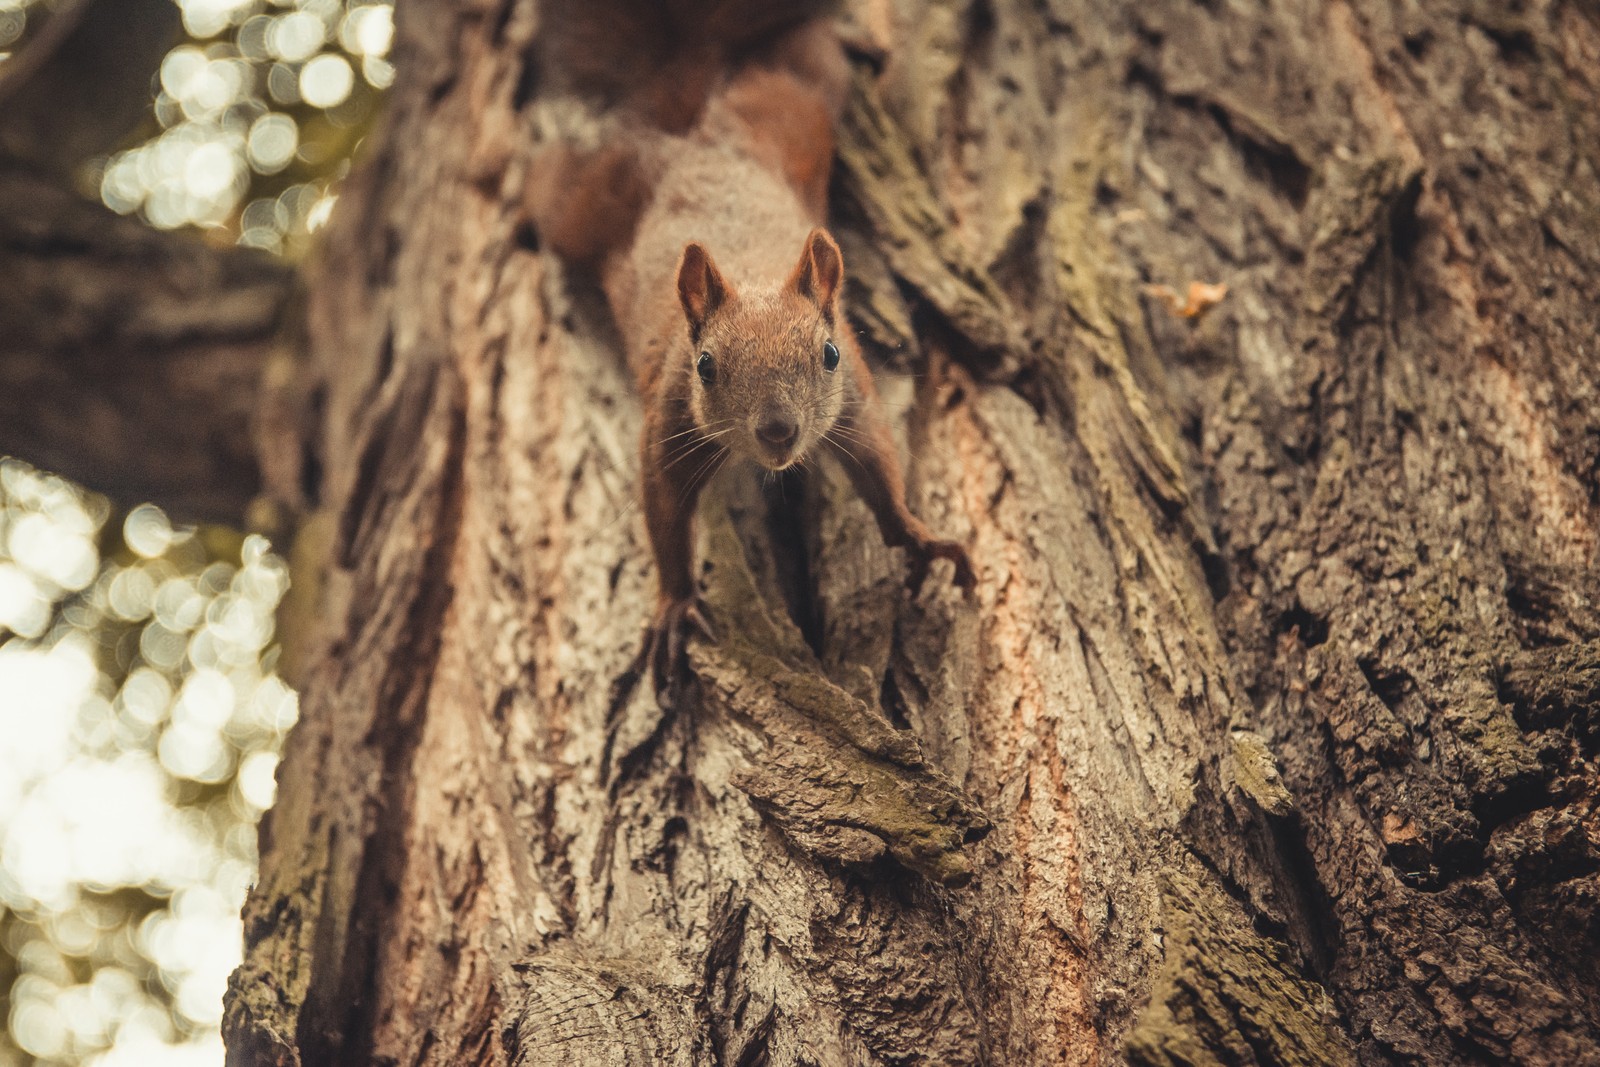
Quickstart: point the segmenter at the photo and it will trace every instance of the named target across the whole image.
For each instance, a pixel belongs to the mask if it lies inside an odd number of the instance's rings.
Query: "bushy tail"
[[[526,210],[543,243],[572,265],[596,269],[610,252],[627,247],[651,193],[636,143],[619,139],[595,149],[582,149],[557,142],[537,154],[525,195]]]
[[[834,155],[834,126],[849,90],[850,70],[834,28],[828,20],[814,20],[775,38],[731,74],[727,84],[714,95],[707,119],[713,136],[726,132],[715,127],[728,121],[741,127],[736,136],[772,172],[783,175],[816,221],[825,217],[827,189]]]
[[[587,98],[636,115],[655,129],[679,134],[689,131],[708,97],[731,67],[793,28],[830,12],[839,0],[545,0],[541,5],[539,68],[544,89],[555,94]]]
[[[833,125],[849,87],[849,68],[830,20],[816,17],[832,6],[832,0],[546,0],[542,66],[551,77],[545,87],[556,94],[609,101],[606,136],[599,148],[580,148],[558,139],[537,154],[525,196],[526,211],[546,245],[577,267],[598,268],[610,253],[627,247],[650,200],[656,150],[690,129],[743,144],[772,171],[784,176],[817,219],[823,218],[833,151]]]

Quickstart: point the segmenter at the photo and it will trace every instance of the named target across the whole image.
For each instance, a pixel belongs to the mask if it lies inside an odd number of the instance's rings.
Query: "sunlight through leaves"
[[[154,505],[135,507],[115,525],[104,502],[14,460],[0,460],[0,734],[8,740],[0,749],[0,976],[9,976],[7,1039],[0,1040],[0,1063],[220,1063],[221,996],[241,951],[240,905],[256,868],[254,824],[273,799],[278,752],[298,713],[294,693],[269,670],[275,606],[288,587],[287,569],[263,538],[176,527]]]

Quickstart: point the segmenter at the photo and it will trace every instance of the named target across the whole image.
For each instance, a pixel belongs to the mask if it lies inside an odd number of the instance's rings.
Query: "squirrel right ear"
[[[791,276],[789,284],[802,295],[812,300],[822,310],[831,317],[834,310],[834,302],[843,281],[842,256],[836,243],[826,230],[816,227],[808,236],[800,260]]]
[[[705,248],[698,243],[690,243],[685,247],[678,267],[677,282],[679,297],[693,336],[697,338],[708,317],[728,299],[727,285]]]

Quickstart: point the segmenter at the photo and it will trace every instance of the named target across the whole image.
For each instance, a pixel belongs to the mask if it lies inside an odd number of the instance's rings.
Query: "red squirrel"
[[[528,196],[534,221],[546,243],[569,260],[596,267],[645,403],[641,455],[643,509],[659,576],[659,597],[646,652],[659,693],[679,658],[688,626],[716,640],[694,586],[692,528],[699,492],[730,457],[749,458],[770,472],[808,465],[818,455],[835,456],[876,518],[885,543],[908,550],[910,588],[919,590],[934,559],[952,560],[956,584],[969,592],[976,580],[967,552],[958,542],[939,539],[907,508],[900,464],[871,375],[845,318],[842,253],[822,224],[833,151],[833,125],[848,86],[848,61],[829,21],[813,19],[756,52],[708,93],[697,120],[683,136],[635,122],[618,138],[589,153],[558,149],[537,164]]]

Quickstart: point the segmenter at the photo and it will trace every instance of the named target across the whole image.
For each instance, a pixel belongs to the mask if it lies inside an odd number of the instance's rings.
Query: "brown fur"
[[[544,92],[587,97],[638,116],[656,129],[681,135],[693,127],[706,102],[729,73],[750,64],[785,63],[807,81],[816,81],[820,65],[829,61],[827,44],[804,35],[828,24],[819,17],[837,5],[835,0],[604,0],[546,0],[541,6],[542,30],[536,59]]]
[[[609,253],[632,242],[634,228],[650,196],[649,186],[633,147],[625,143],[613,142],[587,153],[562,144],[545,152],[534,169],[524,196],[529,215],[539,221],[540,238],[567,262],[587,268],[596,268]]]
[[[747,49],[747,57],[707,98],[695,125],[683,136],[657,129],[636,133],[625,147],[556,159],[530,203],[541,231],[568,257],[596,264],[646,405],[642,453],[644,511],[660,577],[659,610],[652,635],[658,690],[676,656],[685,623],[708,629],[696,603],[692,571],[692,521],[699,492],[730,456],[742,456],[777,471],[827,453],[835,456],[875,515],[885,541],[910,552],[913,584],[919,586],[933,558],[953,560],[958,584],[970,589],[974,577],[965,551],[955,542],[938,540],[906,507],[903,480],[871,375],[848,328],[842,307],[843,263],[836,243],[821,226],[833,153],[833,124],[847,92],[849,70],[831,26],[819,19]],[[825,367],[825,346],[831,343],[840,353],[836,369]],[[703,356],[715,370],[711,385],[696,370]]]

